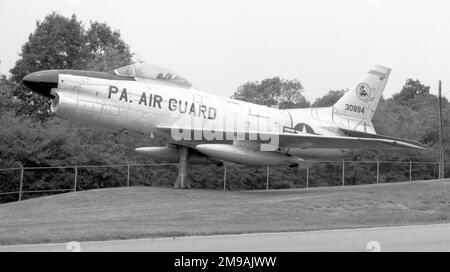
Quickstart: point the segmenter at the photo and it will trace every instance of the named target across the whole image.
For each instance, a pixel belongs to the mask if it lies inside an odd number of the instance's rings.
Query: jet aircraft
[[[331,107],[288,109],[282,110],[277,108],[254,104],[199,91],[186,79],[162,67],[140,63],[136,63],[108,72],[100,72],[76,70],[45,70],[32,73],[23,78],[23,83],[33,91],[52,100],[51,110],[57,115],[76,123],[118,131],[125,130],[141,133],[146,137],[163,137],[167,142],[167,146],[153,147],[137,147],[136,151],[159,160],[178,163],[178,175],[175,184],[175,188],[188,188],[187,168],[188,164],[212,164],[232,163],[267,166],[288,165],[295,167],[307,167],[313,160],[345,158],[364,149],[425,149],[420,143],[377,134],[373,125],[372,119],[392,69],[377,65],[367,71],[345,95]]]

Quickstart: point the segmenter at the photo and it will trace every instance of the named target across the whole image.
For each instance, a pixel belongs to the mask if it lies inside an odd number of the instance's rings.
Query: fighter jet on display
[[[32,73],[23,78],[23,83],[34,92],[52,99],[51,111],[72,122],[119,131],[126,130],[142,133],[146,137],[163,137],[169,145],[162,147],[137,147],[136,151],[157,159],[179,163],[178,175],[175,187],[182,188],[188,187],[187,176],[187,163],[219,163],[227,162],[243,164],[268,166],[277,165],[304,166],[314,159],[345,158],[360,150],[369,149],[423,149],[422,145],[416,142],[376,134],[374,127],[371,121],[383,92],[391,70],[381,66],[376,66],[367,72],[337,103],[330,107],[293,109],[284,110],[245,102],[198,91],[187,80],[168,70],[157,66],[137,63],[109,72],[101,72],[70,70],[48,70]]]

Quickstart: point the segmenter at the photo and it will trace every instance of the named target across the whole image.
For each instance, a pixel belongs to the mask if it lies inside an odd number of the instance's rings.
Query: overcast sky
[[[37,1],[13,0],[0,0],[0,73],[7,74],[17,60],[21,45],[25,43],[29,34],[35,30],[35,20],[41,20],[54,10],[66,16],[74,14],[86,24],[91,20],[105,22],[113,28],[120,31],[123,38],[141,60],[169,68],[189,80],[202,91],[229,96],[243,83],[276,76],[288,79],[299,78],[305,89],[305,96],[311,101],[332,89],[348,88],[376,63],[393,68],[384,96],[388,97],[399,91],[407,78],[414,78],[432,87],[432,92],[436,94],[437,80],[443,80],[444,93],[448,95],[450,88],[450,1],[379,0],[281,1],[230,1],[203,1],[95,0],[41,0]]]

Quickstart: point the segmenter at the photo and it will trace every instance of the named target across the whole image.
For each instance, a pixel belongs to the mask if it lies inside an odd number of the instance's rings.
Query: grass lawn
[[[316,188],[292,190],[229,192],[206,190],[177,190],[165,188],[137,187],[105,189],[55,195],[0,205],[0,244],[12,244],[117,239],[148,237],[165,237],[191,235],[227,234],[236,233],[292,231],[400,225],[450,222],[450,181],[420,181],[414,182],[377,185],[366,185],[347,187]]]

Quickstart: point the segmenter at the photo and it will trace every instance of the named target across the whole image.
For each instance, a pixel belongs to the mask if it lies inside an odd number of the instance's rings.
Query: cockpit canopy
[[[193,87],[191,83],[182,77],[162,67],[141,63],[136,63],[127,66],[116,69],[114,72],[116,75],[132,77],[136,79],[134,80],[141,81],[151,80],[158,81],[164,83],[174,84],[183,87],[188,88]]]

